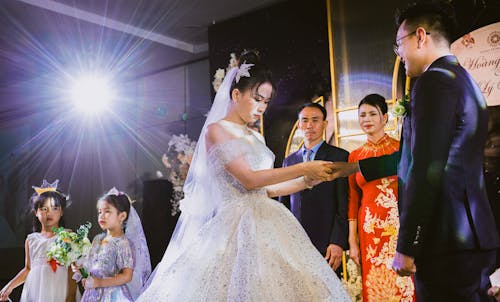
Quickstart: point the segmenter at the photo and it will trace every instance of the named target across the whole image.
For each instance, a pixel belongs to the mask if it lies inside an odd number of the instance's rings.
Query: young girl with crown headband
[[[51,184],[44,180],[41,187],[33,187],[36,192],[30,199],[34,216],[33,221],[33,233],[29,234],[25,242],[25,266],[0,292],[0,301],[7,301],[13,289],[24,283],[20,301],[25,302],[39,302],[52,301],[56,302],[73,301],[77,300],[77,295],[76,286],[70,277],[71,273],[66,267],[58,265],[53,269],[48,262],[47,255],[49,248],[55,239],[53,229],[64,225],[63,216],[64,211],[68,203],[67,197],[62,193],[57,190],[58,180]]]
[[[99,226],[106,232],[95,236],[88,257],[84,264],[85,269],[89,273],[89,277],[81,279],[85,289],[81,302],[105,301],[110,302],[134,301],[148,276],[151,271],[149,254],[140,220],[127,195],[113,188],[104,196],[98,200],[97,206]]]
[[[285,195],[302,190],[329,179],[330,163],[322,161],[311,161],[283,168],[273,169],[274,155],[266,146],[261,134],[247,127],[261,117],[276,92],[270,72],[260,61],[257,53],[249,52],[241,55],[239,65],[229,71],[220,87],[201,133],[184,187],[185,198],[180,202],[182,213],[166,252],[148,285],[137,301],[347,301],[351,300],[336,275],[313,245],[304,230],[287,208],[269,197]]]

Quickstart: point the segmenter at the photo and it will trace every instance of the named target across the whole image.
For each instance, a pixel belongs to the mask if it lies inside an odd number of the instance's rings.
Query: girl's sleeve
[[[120,242],[119,248],[117,254],[117,267],[120,269],[126,268],[130,268],[133,269],[134,267],[134,259],[131,244],[129,240],[125,239]]]
[[[77,261],[77,264],[81,265],[87,272],[89,272],[91,265],[91,261],[92,255],[95,255],[96,251],[96,250],[100,244],[100,243],[102,236],[100,233],[93,238],[92,242],[91,247],[87,255],[84,256]]]

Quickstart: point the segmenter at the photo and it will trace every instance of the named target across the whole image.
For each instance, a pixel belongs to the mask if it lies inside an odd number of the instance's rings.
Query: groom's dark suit
[[[348,249],[348,223],[347,218],[348,184],[346,178],[341,178],[333,181],[321,183],[313,188],[300,191],[289,196],[284,196],[280,197],[280,201],[286,203],[289,199],[291,210],[306,231],[312,242],[322,255],[325,255],[328,244],[334,244],[340,246],[345,250]],[[336,161],[347,161],[348,157],[348,152],[342,149],[335,147],[323,142],[314,158],[315,160]],[[284,167],[303,162],[302,149],[286,157],[283,163]]]
[[[491,251],[499,247],[499,239],[485,189],[483,170],[483,153],[487,132],[488,113],[486,104],[480,90],[467,72],[459,64],[455,56],[446,56],[438,59],[417,79],[412,90],[410,107],[404,120],[400,152],[387,156],[359,161],[361,172],[367,180],[393,174],[398,167],[400,226],[397,248],[398,252],[415,258],[418,298],[436,297],[441,289],[438,285],[443,284],[447,287],[455,287],[457,292],[466,291],[468,286],[475,282],[487,283],[486,275],[492,271]],[[460,301],[449,295],[447,301]]]

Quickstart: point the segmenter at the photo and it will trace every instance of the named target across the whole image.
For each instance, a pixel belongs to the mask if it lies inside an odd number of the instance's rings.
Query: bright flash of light
[[[114,93],[109,81],[105,76],[91,75],[84,75],[74,81],[73,85],[70,91],[70,98],[78,111],[88,114],[96,114],[109,109],[113,99]]]

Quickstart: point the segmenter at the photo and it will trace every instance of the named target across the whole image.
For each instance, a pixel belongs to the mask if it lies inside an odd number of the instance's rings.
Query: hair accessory
[[[123,192],[117,190],[116,187],[112,187],[105,195],[113,195],[118,196],[125,195],[128,199],[130,204],[132,204],[136,202],[136,201],[131,199],[129,195]]]
[[[114,187],[110,189],[105,195],[114,195],[119,196],[117,195],[122,195],[123,193],[117,190],[116,187]]]
[[[48,183],[47,180],[43,179],[42,185],[40,187],[34,186],[32,186],[32,187],[38,195],[40,195],[45,192],[53,192],[57,191],[59,180],[57,179],[52,183]]]
[[[249,72],[250,68],[256,64],[247,64],[244,62],[238,69],[238,70],[235,77],[236,81],[236,83],[238,83],[241,77],[249,77],[251,76]]]

